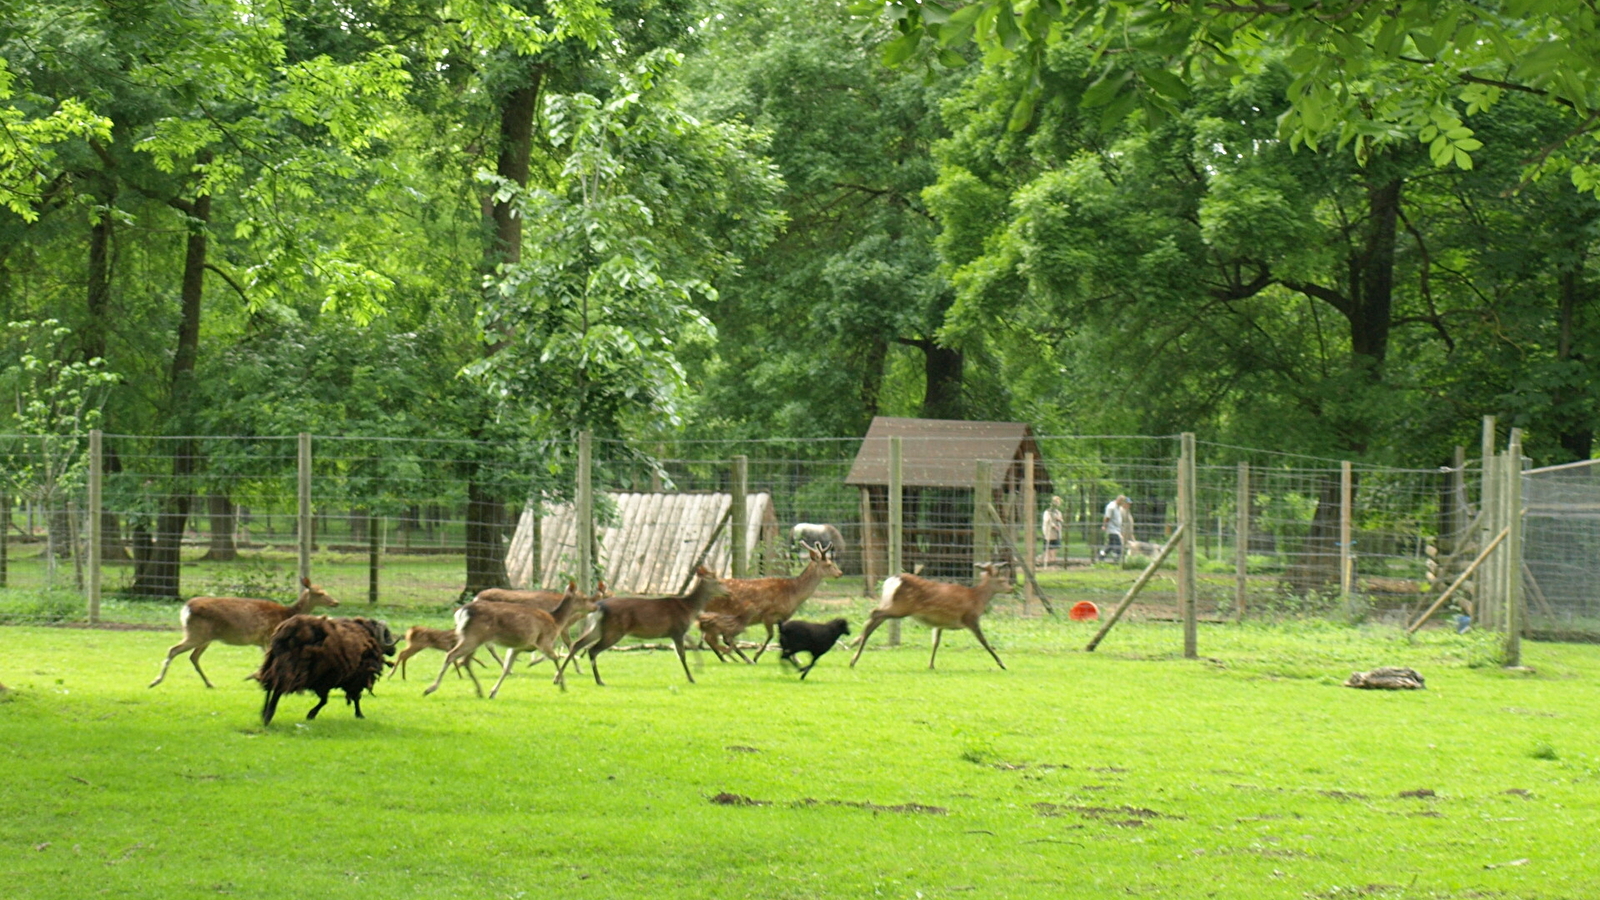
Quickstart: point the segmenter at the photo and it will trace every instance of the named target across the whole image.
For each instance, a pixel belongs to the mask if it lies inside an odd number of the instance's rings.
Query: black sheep
[[[837,618],[826,623],[816,623],[797,620],[790,620],[781,624],[779,636],[781,652],[780,662],[787,662],[799,669],[802,681],[820,657],[832,649],[841,636],[851,633],[847,619]],[[800,652],[808,652],[812,656],[810,663],[800,669],[794,655]]]
[[[318,695],[320,702],[307,713],[307,720],[314,719],[326,703],[331,690],[343,689],[348,702],[354,705],[356,718],[364,718],[359,701],[363,691],[369,691],[385,668],[385,656],[394,654],[396,641],[385,622],[362,617],[349,618],[297,615],[284,621],[275,631],[260,669],[254,675],[267,693],[262,709],[263,725],[271,724],[279,699],[286,694],[310,691]]]

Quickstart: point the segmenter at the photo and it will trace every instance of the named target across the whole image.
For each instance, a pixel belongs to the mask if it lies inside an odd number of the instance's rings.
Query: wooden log
[[[1086,652],[1093,652],[1101,641],[1122,616],[1142,589],[1154,575],[1161,564],[1185,536],[1187,523],[1179,525],[1167,542],[1152,560],[1131,587],[1106,621],[1086,646]]]
[[[1037,584],[1030,560],[1022,564],[1025,580],[1034,593],[1052,616],[1056,615],[1049,597]],[[1011,551],[1014,557],[1022,558],[1006,529],[999,529],[998,532]],[[991,502],[988,506],[988,510],[992,515],[996,512]]]
[[[1407,629],[1407,634],[1415,633],[1456,591],[1479,567],[1509,534],[1510,528],[1503,529],[1479,554],[1474,560],[1439,598],[1430,606],[1416,622]]]

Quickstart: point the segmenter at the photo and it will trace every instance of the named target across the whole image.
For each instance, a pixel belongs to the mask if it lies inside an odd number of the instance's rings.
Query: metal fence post
[[[1195,434],[1186,432],[1181,435],[1181,445],[1178,478],[1178,518],[1182,533],[1179,548],[1178,594],[1183,623],[1185,658],[1197,658],[1197,619],[1195,529]]]
[[[312,467],[312,442],[310,433],[302,432],[298,436],[297,473],[298,569],[302,584],[309,580],[311,565],[312,527],[311,471]]]
[[[1236,490],[1236,538],[1235,559],[1236,577],[1235,600],[1235,621],[1242,621],[1246,612],[1248,581],[1248,555],[1250,536],[1250,467],[1248,461],[1239,461]]]
[[[88,620],[92,625],[100,621],[103,488],[103,436],[100,429],[92,429],[89,436],[88,505],[89,524],[87,590]]]
[[[903,552],[903,445],[901,436],[890,436],[889,441],[889,482],[887,499],[888,507],[888,554],[887,577],[901,574],[904,567]],[[901,639],[900,619],[892,619],[889,624],[889,646],[899,646]]]
[[[594,535],[592,465],[592,433],[585,429],[579,435],[577,470],[576,501],[579,589],[585,596],[593,592],[593,539]]]
[[[744,455],[734,455],[732,463],[731,518],[730,524],[731,574],[733,578],[743,578],[748,576],[748,518],[747,497],[748,475],[748,457]]]

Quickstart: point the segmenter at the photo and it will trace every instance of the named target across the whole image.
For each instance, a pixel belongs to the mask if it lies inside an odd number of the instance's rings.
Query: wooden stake
[[[1178,481],[1178,513],[1180,532],[1183,536],[1178,548],[1179,555],[1178,590],[1183,623],[1185,658],[1197,658],[1197,586],[1195,540],[1195,434],[1186,432],[1181,435]]]
[[[1026,583],[1039,599],[1051,615],[1056,615],[1050,599],[1037,584],[1031,562],[1024,562],[1023,571]],[[1014,557],[1020,558],[1021,555],[1006,530],[1001,529],[999,533]],[[988,513],[998,518],[998,513],[992,503],[988,505]]]
[[[731,553],[731,573],[733,578],[744,578],[748,576],[748,510],[747,506],[748,456],[737,455],[733,457],[730,513],[731,519],[730,549]]]
[[[1146,584],[1153,576],[1161,564],[1187,535],[1187,525],[1181,524],[1136,580],[1096,634],[1086,646],[1086,652],[1093,652],[1101,641],[1116,623]]]
[[[876,581],[874,567],[875,542],[870,491],[868,487],[861,487],[860,492],[861,546],[864,587],[863,597],[875,598]]]
[[[888,557],[885,578],[900,574],[904,571],[903,542],[904,531],[903,510],[903,439],[897,435],[889,437],[889,485],[887,491],[888,523]],[[889,646],[899,646],[901,639],[900,619],[894,619],[889,622],[888,642]]]
[[[1341,461],[1340,504],[1339,566],[1342,602],[1348,607],[1353,588],[1352,555],[1351,551],[1353,475],[1351,461]]]
[[[1239,461],[1236,490],[1236,582],[1235,621],[1243,621],[1246,609],[1248,581],[1248,553],[1250,537],[1250,468],[1248,461]]]
[[[1035,583],[1033,572],[1036,556],[1036,539],[1037,503],[1035,485],[1035,456],[1031,451],[1024,456],[1022,531],[1024,538],[1023,556],[1025,570],[1028,574],[1023,597],[1023,611],[1025,615],[1029,612],[1030,602],[1034,599]]]
[[[308,581],[311,572],[312,516],[311,482],[312,476],[312,448],[311,435],[305,431],[298,434],[297,475],[298,566],[301,583]]]
[[[88,482],[89,545],[88,550],[88,619],[91,624],[98,623],[100,616],[101,589],[103,486],[103,436],[100,429],[93,429],[90,433]],[[5,518],[9,520],[9,509]]]
[[[1505,558],[1503,562],[1505,601],[1505,665],[1509,667],[1521,666],[1521,639],[1526,619],[1522,582],[1523,557],[1522,524],[1522,472],[1523,468],[1522,445],[1522,429],[1512,427],[1504,466],[1506,526],[1508,530]]]
[[[593,547],[594,532],[592,466],[592,433],[584,429],[579,435],[577,469],[576,500],[576,539],[578,555],[578,579],[580,592],[586,595],[593,593],[594,570]]]

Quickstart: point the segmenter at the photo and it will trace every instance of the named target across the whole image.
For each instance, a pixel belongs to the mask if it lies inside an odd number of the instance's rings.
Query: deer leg
[[[190,656],[191,662],[196,671],[201,677],[207,688],[213,688],[214,686],[205,675],[199,664],[199,658],[208,647],[210,642],[202,644],[194,649]]]
[[[546,636],[540,644],[541,651],[551,660],[553,664],[557,657],[557,652],[554,645],[554,641],[552,636]],[[557,681],[563,692],[566,690],[564,679],[558,677]]]
[[[733,653],[738,655],[746,664],[753,664],[752,660],[744,654],[737,644],[737,635],[732,640],[727,641],[727,646]]]
[[[600,623],[600,619],[596,618],[585,627],[576,640],[571,642],[569,652],[557,668],[555,679],[555,683],[564,683],[564,670],[569,663],[573,665],[575,670],[581,674],[581,669],[576,662],[577,655],[591,644],[596,643],[597,639],[595,635]],[[591,652],[590,656],[592,668],[595,654]],[[596,673],[597,684],[603,684]]]
[[[178,655],[195,646],[187,637],[182,641],[171,647],[156,679],[148,687],[154,687],[162,682],[165,678],[172,660]]]
[[[318,692],[319,702],[307,713],[306,720],[314,720],[318,714],[328,701],[328,692]]]
[[[869,622],[863,629],[856,651],[849,666],[853,668],[864,650],[870,636],[887,617],[881,615],[881,610],[873,610],[869,617]]]
[[[468,660],[469,664],[464,667],[477,689],[478,695],[482,696],[481,686],[471,668],[470,660],[478,647],[466,647],[466,640],[460,640],[447,654],[436,679],[424,692],[425,696],[434,692],[440,687],[443,677],[453,664],[458,666],[458,676],[460,669],[460,663],[464,660]]]
[[[511,671],[517,651],[515,648],[507,648],[506,655],[503,664],[503,670],[501,675],[491,690],[489,695],[489,699],[493,700],[496,696],[502,684]]]
[[[416,652],[409,646],[402,651],[396,659],[387,677],[391,679],[397,671],[405,681],[405,662]]]
[[[486,645],[485,648],[497,666],[504,664],[501,658],[495,651],[492,645]]]
[[[684,634],[673,634],[672,638],[676,651],[689,682],[696,683],[688,666],[685,652],[684,639]]]
[[[930,654],[929,668],[934,670],[934,664],[936,655],[939,648],[943,629],[936,627],[932,629],[932,650]]]
[[[755,654],[754,661],[758,662],[761,657],[767,649],[771,642],[774,634],[773,624],[769,622],[765,622],[766,634],[765,638]]]
[[[974,621],[969,627],[980,643],[991,655],[1002,670],[1007,669],[996,652],[986,639],[978,622]]]

